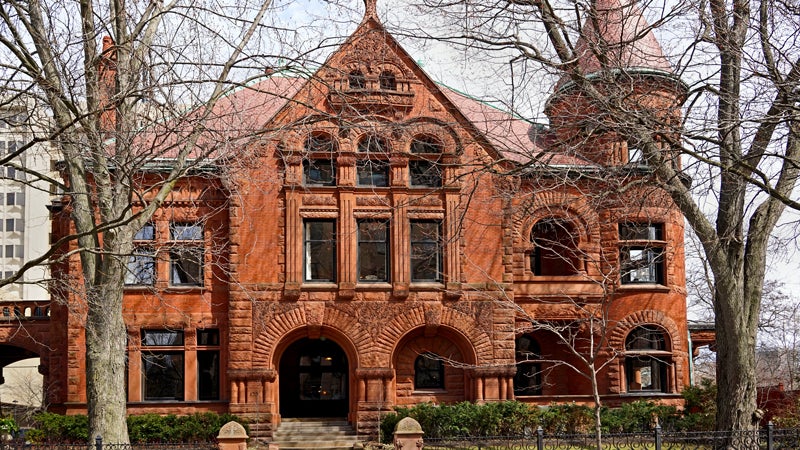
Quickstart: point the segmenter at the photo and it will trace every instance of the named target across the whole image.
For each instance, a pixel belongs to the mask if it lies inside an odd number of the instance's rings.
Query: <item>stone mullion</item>
[[[407,298],[409,293],[410,261],[410,237],[409,224],[407,210],[407,194],[403,193],[395,193],[393,197],[394,209],[393,219],[391,225],[392,239],[390,243],[391,253],[391,263],[393,292],[393,296],[397,298]]]
[[[346,298],[352,298],[355,293],[355,272],[357,260],[356,235],[356,225],[353,212],[355,201],[355,195],[351,192],[341,192],[340,197],[340,218],[338,222],[338,234],[337,238],[338,250],[338,265],[337,270],[339,282],[339,295]]]

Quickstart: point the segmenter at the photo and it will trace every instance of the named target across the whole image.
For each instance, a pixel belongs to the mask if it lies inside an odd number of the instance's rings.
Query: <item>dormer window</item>
[[[397,86],[395,74],[390,71],[383,71],[379,77],[379,84],[381,90],[389,90],[393,91],[397,90]]]
[[[365,89],[366,84],[366,80],[364,75],[360,70],[351,71],[348,78],[349,88],[354,90]]]

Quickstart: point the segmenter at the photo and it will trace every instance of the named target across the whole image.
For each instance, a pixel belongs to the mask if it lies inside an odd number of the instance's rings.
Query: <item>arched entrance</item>
[[[282,417],[345,417],[348,413],[348,360],[343,350],[334,342],[325,338],[317,339],[304,338],[290,345],[283,354],[280,361],[280,413]]]

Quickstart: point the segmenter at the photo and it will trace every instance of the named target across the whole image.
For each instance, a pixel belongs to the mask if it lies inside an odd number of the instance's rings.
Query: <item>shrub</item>
[[[639,400],[637,401],[625,404],[618,408],[604,408],[601,412],[602,431],[606,432],[615,433],[626,433],[647,431],[651,430],[656,421],[664,428],[670,429],[674,428],[674,424],[679,416],[677,408],[673,406],[661,405],[655,403],[651,401]]]
[[[12,434],[18,431],[18,427],[15,421],[12,417],[0,417],[0,436],[8,434]]]
[[[716,403],[717,387],[711,380],[703,379],[699,386],[692,386],[686,387],[682,393],[685,402],[684,415],[675,426],[679,429],[689,431],[706,431],[714,429],[716,417]]]
[[[550,434],[565,434],[586,433],[593,429],[594,425],[594,419],[593,410],[588,406],[571,403],[573,404],[553,404],[547,407],[542,408],[539,421],[545,433]]]
[[[248,425],[231,414],[219,414],[207,412],[184,416],[169,415],[163,416],[155,414],[133,415],[126,418],[131,443],[204,442],[209,442],[215,439],[220,428],[226,423],[233,420],[242,423],[246,430]],[[35,418],[37,426],[26,435],[30,440],[36,442],[84,443],[89,441],[88,430],[88,417],[81,415],[67,416],[49,413],[40,413]]]

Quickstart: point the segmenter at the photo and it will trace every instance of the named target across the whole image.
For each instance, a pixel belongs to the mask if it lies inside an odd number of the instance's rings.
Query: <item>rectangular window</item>
[[[620,247],[620,260],[621,280],[622,284],[664,284],[664,274],[665,270],[664,253],[665,243],[663,239],[663,224],[624,223],[619,225]]]
[[[439,222],[433,221],[412,221],[410,224],[410,238],[411,250],[410,254],[411,262],[411,281],[430,281],[432,282],[441,281],[442,263],[441,226]]]
[[[427,160],[410,160],[409,164],[410,182],[412,187],[441,187],[442,183],[441,174],[438,164]]]
[[[142,384],[145,401],[184,400],[184,369],[183,332],[171,330],[142,330]]]
[[[305,185],[318,186],[330,186],[335,185],[336,174],[335,169],[335,164],[332,160],[326,159],[311,159],[303,162],[303,181]]]
[[[17,206],[24,206],[25,202],[25,194],[21,192],[10,192],[6,194],[6,205]]]
[[[361,282],[384,282],[389,281],[388,277],[389,257],[389,235],[388,230],[389,226],[388,221],[365,220],[358,223],[358,280]]]
[[[5,232],[24,232],[24,219],[16,219],[10,218],[5,220]]]
[[[219,330],[213,329],[197,331],[197,357],[198,379],[198,400],[219,400],[220,396],[220,341]]]
[[[127,265],[127,272],[125,278],[125,284],[134,286],[138,285],[143,286],[153,285],[155,282],[155,253],[152,247],[138,247],[134,250],[134,254],[130,256]]]
[[[156,277],[155,250],[152,245],[155,237],[155,228],[153,224],[149,223],[143,226],[134,236],[134,243],[136,246],[133,253],[129,258],[127,265],[127,272],[125,278],[125,284],[131,286],[149,286],[154,285]]]
[[[361,160],[357,162],[357,184],[360,186],[385,187],[389,186],[389,165],[387,161],[368,159],[366,160]]]
[[[14,245],[10,244],[6,244],[4,247],[4,254],[5,258],[13,258],[14,250]]]
[[[199,224],[188,224],[172,223],[170,229],[170,239],[174,241],[170,254],[170,283],[175,286],[202,286],[204,281],[204,252],[203,227]]]
[[[307,220],[304,224],[304,277],[306,281],[325,281],[332,282],[336,281],[336,224],[334,220]]]

